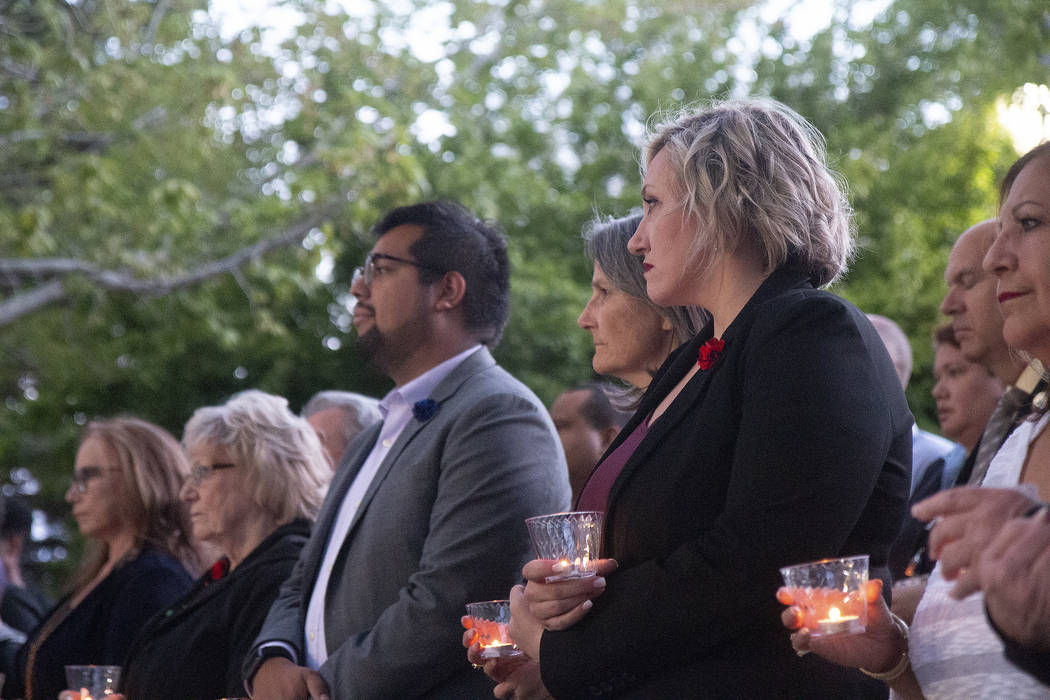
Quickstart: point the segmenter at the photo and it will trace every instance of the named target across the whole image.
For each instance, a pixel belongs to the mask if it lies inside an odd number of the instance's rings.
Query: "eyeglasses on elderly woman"
[[[187,482],[194,486],[198,486],[210,475],[217,470],[234,468],[236,465],[232,463],[217,463],[210,465],[195,463],[190,467],[189,475]]]

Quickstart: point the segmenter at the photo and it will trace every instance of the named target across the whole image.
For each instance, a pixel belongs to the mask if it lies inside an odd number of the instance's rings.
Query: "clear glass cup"
[[[576,511],[537,516],[525,520],[538,558],[558,560],[566,567],[564,571],[546,578],[547,582],[595,576],[594,561],[599,558],[602,541],[603,513],[596,511]]]
[[[473,628],[477,633],[476,640],[482,648],[481,657],[486,659],[521,655],[522,651],[515,645],[509,634],[510,612],[510,605],[508,600],[494,600],[470,603],[466,605],[467,613],[471,617]]]
[[[119,683],[122,670],[120,666],[94,665],[65,665],[66,680],[68,687],[80,695],[80,700],[96,700],[102,697],[115,694],[119,691]]]
[[[828,559],[785,567],[780,570],[786,587],[794,600],[794,605],[802,612],[802,625],[810,631],[811,637],[816,638],[844,634],[857,634],[865,631],[867,619],[867,602],[865,590],[868,579],[869,563],[868,554],[851,557]]]

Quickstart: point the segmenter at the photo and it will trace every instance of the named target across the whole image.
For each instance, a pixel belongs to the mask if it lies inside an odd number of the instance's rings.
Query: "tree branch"
[[[56,135],[56,140],[63,145],[71,147],[75,150],[101,152],[112,143],[114,138],[112,134],[87,132],[68,132]],[[6,136],[0,136],[0,147],[23,142],[42,140],[48,136],[48,132],[42,129],[28,129],[17,131],[12,131]]]
[[[19,318],[37,310],[66,299],[67,293],[61,281],[55,280],[6,300],[0,303],[0,327],[6,326]]]
[[[66,300],[69,294],[62,280],[72,275],[82,275],[106,291],[131,293],[143,296],[161,296],[224,274],[236,274],[244,265],[273,251],[302,241],[310,231],[330,217],[342,203],[339,199],[334,199],[303,220],[273,236],[241,249],[224,258],[206,263],[182,275],[157,277],[145,279],[136,277],[126,271],[108,270],[86,261],[69,258],[16,259],[0,257],[0,275],[12,280],[47,279],[45,283],[28,291],[18,292],[13,296],[0,302],[0,328],[32,312]]]
[[[143,41],[143,45],[149,45],[153,43],[160,24],[170,8],[171,4],[171,0],[157,0],[147,29]]]

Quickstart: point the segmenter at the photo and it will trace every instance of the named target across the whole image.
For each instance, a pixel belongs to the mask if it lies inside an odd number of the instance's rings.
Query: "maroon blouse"
[[[576,505],[576,510],[588,510],[605,512],[610,491],[616,479],[629,459],[648,432],[648,420],[642,420],[635,429],[613,452],[595,468],[585,485]]]

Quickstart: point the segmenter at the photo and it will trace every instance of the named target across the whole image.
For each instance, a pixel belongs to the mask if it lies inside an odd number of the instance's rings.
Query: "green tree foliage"
[[[497,357],[546,399],[590,375],[590,340],[574,323],[588,292],[589,269],[580,249],[579,228],[595,213],[622,214],[638,204],[638,150],[649,115],[698,100],[748,94],[769,94],[798,109],[825,133],[833,162],[849,183],[863,251],[839,290],[862,307],[897,319],[911,336],[918,360],[910,398],[921,423],[931,426],[929,333],[937,320],[946,252],[958,231],[995,213],[995,180],[1014,156],[993,107],[1025,82],[1046,82],[1050,25],[1045,4],[1034,0],[894,0],[869,22],[859,15],[870,3],[835,2],[828,26],[806,33],[788,7],[781,17],[746,2],[539,0],[355,3],[351,15],[323,0],[285,0],[297,24],[222,37],[201,0],[1,0],[0,5],[0,320],[0,394],[0,465],[28,468],[42,483],[39,503],[58,514],[78,432],[90,418],[131,411],[179,432],[193,409],[250,386],[286,395],[296,409],[315,390],[340,387],[381,394],[389,384],[358,362],[344,303],[350,274],[371,244],[368,229],[384,209],[424,198],[453,197],[507,230],[514,269],[512,319]]]

